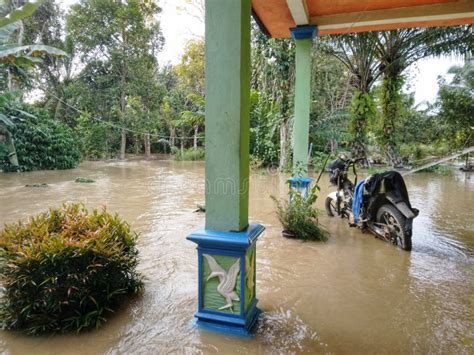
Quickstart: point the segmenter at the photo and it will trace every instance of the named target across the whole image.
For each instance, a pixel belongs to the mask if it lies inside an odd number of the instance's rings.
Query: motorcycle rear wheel
[[[336,215],[338,215],[337,210],[336,204],[337,202],[333,199],[331,197],[327,197],[325,201],[325,209],[328,216],[333,217]]]
[[[376,218],[378,223],[388,224],[387,225],[393,228],[396,234],[396,242],[398,246],[402,249],[407,251],[411,251],[412,247],[411,233],[406,227],[406,217],[402,215],[402,213],[391,204],[384,204],[378,209]]]

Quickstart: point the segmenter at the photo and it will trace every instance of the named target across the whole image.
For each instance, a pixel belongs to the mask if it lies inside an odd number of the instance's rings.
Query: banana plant
[[[19,29],[22,20],[31,15],[36,11],[41,4],[41,1],[34,1],[28,2],[21,6],[8,12],[7,4],[4,0],[0,0],[0,63],[6,64],[9,68],[16,67],[28,67],[41,62],[41,56],[45,55],[54,56],[68,56],[65,52],[59,49],[53,47],[40,44],[32,44],[12,43],[12,36],[15,31]],[[0,135],[4,136],[5,142],[9,152],[8,157],[11,166],[16,170],[19,168],[18,158],[16,152],[13,135],[11,132],[14,125],[14,121],[15,117],[12,112],[18,110],[10,106],[13,101],[21,95],[19,93],[10,91],[0,93]]]
[[[14,141],[13,134],[10,132],[14,125],[14,117],[8,113],[8,107],[17,95],[11,92],[6,92],[1,94],[0,95],[0,135],[4,136],[5,144],[8,151],[8,159],[13,169],[15,170],[19,169],[19,164],[15,146]]]
[[[5,0],[0,0],[0,12],[2,15],[0,18],[0,62],[16,65],[32,65],[41,62],[41,56],[45,55],[54,56],[68,56],[65,52],[54,47],[41,44],[25,44],[11,43],[12,34],[19,28],[20,22],[25,18],[32,15],[38,8],[41,4],[41,1],[34,1],[26,3],[22,6],[7,13],[7,8]]]

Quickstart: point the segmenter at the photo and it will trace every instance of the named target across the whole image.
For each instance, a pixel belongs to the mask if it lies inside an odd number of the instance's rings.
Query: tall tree
[[[178,78],[178,89],[183,93],[185,98],[184,109],[181,113],[181,118],[178,122],[186,135],[186,126],[192,127],[193,135],[193,148],[197,150],[198,144],[198,136],[200,128],[204,125],[204,73],[204,52],[205,48],[203,39],[196,39],[189,41],[186,45],[184,53],[181,59],[181,63],[174,68]]]
[[[252,60],[252,87],[275,101],[278,109],[275,124],[279,127],[280,137],[280,154],[279,165],[281,169],[286,168],[290,162],[291,154],[291,129],[293,104],[295,52],[294,48],[293,41],[270,38],[266,37],[258,28],[253,27]]]
[[[129,0],[125,1],[113,0],[101,0],[91,1],[83,0],[78,4],[73,6],[69,16],[67,26],[69,35],[73,37],[84,62],[96,62],[98,66],[102,67],[109,79],[110,86],[108,88],[111,96],[115,96],[115,111],[118,117],[118,123],[122,126],[120,144],[120,159],[124,159],[125,155],[127,139],[127,117],[126,113],[128,97],[135,94],[134,90],[143,76],[143,65],[148,66],[152,60],[156,63],[156,54],[161,49],[163,41],[160,31],[159,23],[156,19],[156,15],[160,12],[160,8],[152,1],[140,0]]]
[[[449,141],[452,148],[462,148],[474,145],[474,59],[468,59],[463,66],[457,66],[451,67],[448,73],[454,75],[451,82],[447,83],[445,79],[440,79],[440,88],[436,105],[437,110],[439,110],[438,117],[444,129],[443,136],[445,138],[449,137]]]

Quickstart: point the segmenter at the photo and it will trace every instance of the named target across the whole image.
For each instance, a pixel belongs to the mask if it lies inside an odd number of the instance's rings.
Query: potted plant
[[[328,233],[321,227],[318,221],[318,210],[313,206],[317,198],[318,185],[314,185],[309,191],[308,195],[306,196],[296,189],[290,189],[289,201],[282,201],[272,197],[276,203],[278,217],[284,229],[282,233],[284,237],[306,240],[326,241],[328,237]]]

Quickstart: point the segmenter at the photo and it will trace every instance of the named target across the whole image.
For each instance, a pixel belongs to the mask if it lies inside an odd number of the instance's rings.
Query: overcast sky
[[[204,24],[191,15],[196,12],[188,6],[188,11],[183,11],[184,0],[160,0],[159,3],[163,10],[161,16],[161,24],[165,40],[165,46],[159,60],[162,65],[168,63],[176,64],[180,61],[185,43],[190,39],[204,35]],[[460,59],[446,58],[434,58],[420,61],[409,69],[412,78],[410,85],[409,91],[415,91],[415,98],[416,104],[426,101],[433,102],[436,98],[438,90],[437,78],[446,74],[449,67],[455,64],[461,64]],[[74,3],[78,2],[78,0],[63,0],[61,2],[65,8]]]

